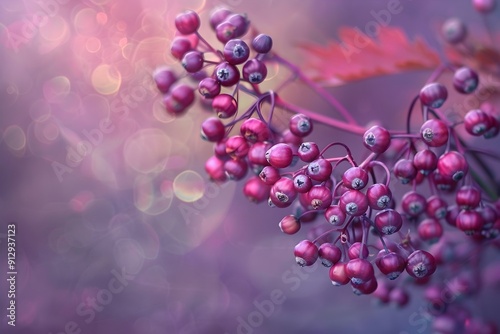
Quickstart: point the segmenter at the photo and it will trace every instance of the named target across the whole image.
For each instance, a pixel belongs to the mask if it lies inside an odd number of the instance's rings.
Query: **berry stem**
[[[282,64],[288,67],[292,72],[296,74],[298,78],[306,84],[331,105],[342,115],[349,124],[356,125],[357,123],[356,121],[347,109],[335,98],[330,94],[321,86],[303,74],[303,72],[298,67],[275,53],[273,55],[273,59]]]
[[[205,40],[201,34],[200,34],[197,30],[196,35],[201,42],[213,53],[218,56],[221,61],[223,60],[223,58],[220,52],[221,51],[219,51],[215,49]]]
[[[388,188],[389,187],[390,179],[390,175],[391,175],[389,170],[387,166],[383,163],[382,162],[377,160],[372,160],[368,165],[368,167],[372,167],[374,165],[378,165],[382,167],[385,170],[386,174],[385,184]]]
[[[364,127],[359,126],[346,123],[328,117],[300,107],[285,101],[278,96],[276,98],[276,105],[285,109],[287,109],[296,113],[301,113],[316,121],[329,126],[351,133],[356,134],[364,134],[366,130]]]

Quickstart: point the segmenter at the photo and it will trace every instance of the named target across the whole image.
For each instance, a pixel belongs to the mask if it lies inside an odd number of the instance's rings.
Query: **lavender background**
[[[4,234],[10,221],[17,222],[17,327],[7,326],[5,315],[7,286],[4,278],[0,279],[0,328],[6,333],[238,333],[273,333],[430,333],[430,322],[412,323],[411,316],[427,306],[416,294],[407,309],[373,305],[371,297],[355,297],[349,288],[333,288],[326,269],[316,266],[306,271],[297,268],[292,257],[293,245],[305,236],[282,236],[276,224],[286,212],[247,202],[241,194],[242,184],[230,183],[221,187],[208,183],[202,167],[212,148],[198,137],[199,125],[208,114],[195,108],[178,120],[164,113],[160,97],[151,82],[151,72],[157,66],[175,63],[166,50],[173,36],[173,19],[178,12],[189,7],[201,13],[205,35],[209,34],[206,18],[213,6],[222,5],[247,14],[258,29],[273,36],[276,49],[288,58],[300,63],[302,54],[297,51],[296,43],[307,40],[323,42],[334,37],[339,26],[363,26],[374,19],[370,12],[387,8],[388,1],[262,1],[144,0],[34,1],[2,0],[0,7],[1,54],[0,81],[0,157],[1,277],[7,271]],[[333,89],[334,93],[365,124],[375,112],[393,127],[403,126],[407,103],[424,82],[429,73],[417,72],[389,77],[375,78]],[[479,34],[483,23],[467,1],[422,2],[402,0],[403,13],[391,17],[390,26],[403,26],[410,36],[423,35],[432,46],[439,47],[438,27],[449,16],[461,17]],[[500,292],[490,289],[471,302],[478,314],[494,320]],[[313,139],[323,145],[332,140],[351,142],[356,153],[360,147],[353,137],[319,126]],[[289,89],[288,98],[302,96],[301,102],[328,113],[328,109],[302,87]],[[255,316],[259,304],[268,305],[266,316]],[[251,321],[259,324],[243,330],[240,320]],[[271,294],[284,303],[268,306]],[[94,315],[85,304],[96,302]],[[49,14],[46,18],[34,15],[42,10]],[[121,281],[116,279],[124,270],[127,274]],[[497,9],[490,22],[500,15]],[[272,76],[281,74],[271,68]]]

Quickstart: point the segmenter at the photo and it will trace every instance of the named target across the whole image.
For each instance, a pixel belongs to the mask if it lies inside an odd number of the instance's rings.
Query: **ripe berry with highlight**
[[[374,222],[375,226],[379,232],[385,235],[390,235],[400,230],[402,226],[403,222],[401,215],[398,211],[391,209],[385,209],[385,210],[378,212],[374,218]]]
[[[368,181],[368,174],[364,168],[358,167],[353,166],[346,170],[343,175],[342,178],[343,183],[347,188],[357,190],[361,190],[367,185]]]
[[[300,230],[301,224],[297,217],[293,215],[288,215],[284,217],[283,217],[279,224],[279,228],[283,233],[291,235],[296,233]],[[321,249],[320,247],[320,251],[321,253]]]
[[[310,266],[315,263],[317,259],[319,254],[318,252],[318,248],[315,244],[308,240],[304,240],[295,246],[294,251],[295,258],[297,263],[301,266]]]
[[[226,94],[221,94],[214,97],[212,101],[212,108],[219,118],[225,119],[231,117],[236,113],[238,108],[238,104],[236,100],[232,95]]]
[[[455,71],[453,79],[453,85],[455,89],[459,92],[463,94],[469,94],[475,91],[479,84],[479,77],[475,71],[467,67],[461,67]]]
[[[365,195],[361,192],[357,190],[347,190],[341,197],[339,201],[339,205],[342,211],[349,215],[354,216],[359,216],[363,215],[366,211],[368,207],[368,201]]]
[[[256,52],[261,53],[268,53],[272,48],[273,43],[272,39],[269,35],[263,34],[258,34],[252,41],[252,47]]]
[[[406,270],[411,277],[418,278],[423,278],[431,275],[435,272],[436,268],[436,263],[435,259],[432,254],[428,253],[427,251],[421,250],[417,250],[410,254],[407,260]]]
[[[278,143],[270,148],[266,153],[266,159],[273,167],[278,168],[284,168],[288,167],[292,163],[293,157],[293,153],[291,148],[288,144],[282,143]]]
[[[251,59],[246,62],[243,67],[242,72],[243,79],[248,82],[252,84],[260,84],[266,79],[267,75],[267,68],[264,62],[257,59]]]
[[[213,142],[217,142],[224,138],[225,134],[225,127],[223,123],[218,119],[214,117],[210,117],[203,122],[201,126],[201,134],[202,138],[208,141]]]
[[[301,144],[300,145],[297,153],[300,159],[305,162],[311,162],[318,158],[320,152],[317,144],[313,142],[305,142]]]
[[[330,243],[324,243],[320,245],[319,250],[319,257],[321,260],[322,264],[326,267],[330,267],[340,261],[342,254],[340,248]]]
[[[419,95],[420,100],[422,104],[428,107],[433,108],[439,108],[443,105],[449,95],[445,86],[439,83],[430,83],[423,87]]]
[[[376,183],[367,188],[366,194],[368,201],[369,206],[373,209],[377,210],[381,210],[389,207],[392,199],[392,193],[389,187],[384,184],[380,183]]]
[[[175,20],[175,25],[177,29],[180,33],[184,35],[188,35],[194,33],[199,29],[200,25],[200,19],[197,13],[191,10],[184,11],[186,12],[178,14]]]
[[[304,137],[308,135],[312,132],[313,128],[313,126],[312,122],[310,118],[302,114],[296,114],[290,119],[289,128],[291,132],[295,135],[299,137]]]
[[[273,204],[277,207],[282,208],[290,206],[297,197],[297,192],[294,187],[293,180],[285,177],[281,177],[272,187],[270,193],[270,199]]]
[[[243,40],[239,39],[232,39],[227,42],[224,47],[223,52],[224,57],[227,62],[231,64],[236,65],[244,63],[248,59],[250,54],[250,50],[247,44]]]
[[[240,73],[237,67],[227,62],[223,62],[216,66],[214,72],[215,77],[223,87],[229,87],[235,85],[240,79]]]
[[[382,153],[386,151],[390,144],[391,140],[389,131],[382,127],[377,125],[372,127],[366,131],[363,137],[363,142],[365,146],[370,150],[375,153]]]
[[[311,179],[315,180],[316,181],[325,181],[329,179],[331,175],[332,169],[331,163],[325,159],[321,158],[320,158],[308,164],[307,169],[307,173]]]
[[[468,164],[464,156],[460,153],[456,151],[450,151],[439,157],[437,167],[440,174],[444,177],[453,179],[454,181],[458,181],[462,179],[466,175],[468,171]]]
[[[445,122],[437,119],[430,119],[424,123],[421,127],[420,132],[421,137],[426,144],[432,147],[439,147],[444,145],[447,143],[449,135],[449,131],[448,127]]]

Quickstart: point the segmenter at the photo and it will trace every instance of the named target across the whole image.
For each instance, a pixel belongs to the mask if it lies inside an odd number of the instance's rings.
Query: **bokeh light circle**
[[[174,179],[173,184],[174,193],[177,198],[185,202],[193,202],[199,200],[204,194],[205,188],[205,184],[203,178],[196,172],[191,170],[187,170],[182,172]]]
[[[119,71],[114,66],[106,64],[100,64],[94,69],[92,73],[91,78],[92,85],[97,92],[104,95],[110,95],[116,93],[119,89],[121,85],[121,75]]]

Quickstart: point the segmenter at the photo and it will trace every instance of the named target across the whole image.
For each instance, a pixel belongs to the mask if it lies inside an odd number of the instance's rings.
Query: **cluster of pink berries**
[[[215,116],[205,120],[201,127],[202,138],[214,144],[214,155],[205,163],[205,170],[213,181],[241,180],[251,174],[245,181],[244,195],[254,202],[267,201],[270,206],[281,208],[292,207],[292,212],[279,221],[279,228],[286,234],[296,234],[307,224],[317,221],[309,230],[307,238],[296,245],[294,252],[296,262],[302,266],[311,266],[319,260],[327,268],[330,280],[336,286],[350,284],[355,294],[372,294],[383,303],[391,301],[402,307],[409,301],[409,295],[403,284],[393,285],[393,281],[405,272],[418,284],[429,284],[425,297],[434,307],[438,302],[435,297],[444,289],[429,279],[439,266],[455,268],[465,257],[445,255],[460,246],[456,235],[459,231],[467,251],[479,254],[486,241],[494,239],[500,234],[500,204],[497,194],[486,193],[483,180],[473,173],[467,155],[471,154],[486,175],[492,173],[480,157],[484,152],[470,148],[455,128],[462,125],[471,136],[496,137],[500,131],[499,116],[494,105],[486,101],[479,109],[469,110],[460,122],[451,123],[440,110],[448,97],[448,87],[435,81],[443,71],[453,71],[453,87],[459,94],[472,94],[479,86],[479,75],[470,67],[444,66],[433,75],[432,82],[425,85],[410,106],[406,131],[390,131],[379,125],[368,128],[335,120],[330,122],[310,111],[283,101],[275,91],[261,92],[259,85],[267,78],[266,62],[276,62],[292,71],[293,79],[305,77],[292,65],[272,51],[272,38],[264,34],[251,37],[248,43],[243,38],[251,26],[246,16],[221,8],[211,13],[210,24],[223,50],[214,49],[199,33],[200,18],[194,11],[187,11],[178,15],[174,23],[179,34],[172,42],[171,53],[198,84],[198,91],[203,102],[209,102]],[[365,132],[360,140],[369,151],[361,163],[357,164],[347,144],[335,142],[321,149],[315,142],[304,139],[313,132],[313,121],[319,121],[348,131],[351,125]],[[167,112],[177,115],[183,114],[195,99],[195,89],[181,81],[170,68],[161,68],[153,76],[163,96]],[[452,19],[444,24],[443,33],[447,41],[454,44],[462,42],[466,31],[461,22]],[[483,324],[468,313],[459,312],[463,318],[455,317],[444,311],[435,315],[436,328],[449,322]],[[285,129],[277,129],[272,120],[276,109],[296,111]],[[468,275],[457,275],[453,286],[462,294],[475,292]],[[423,122],[418,132],[411,132],[411,114],[414,107],[421,106]],[[239,93],[250,95],[256,101],[244,112],[239,112]],[[494,1],[472,1],[480,12],[490,12],[494,7]],[[394,197],[395,183],[410,186],[398,202]],[[328,155],[330,147],[341,147],[345,155]],[[269,105],[270,113],[263,113],[263,104]],[[316,91],[324,95],[315,85]]]

